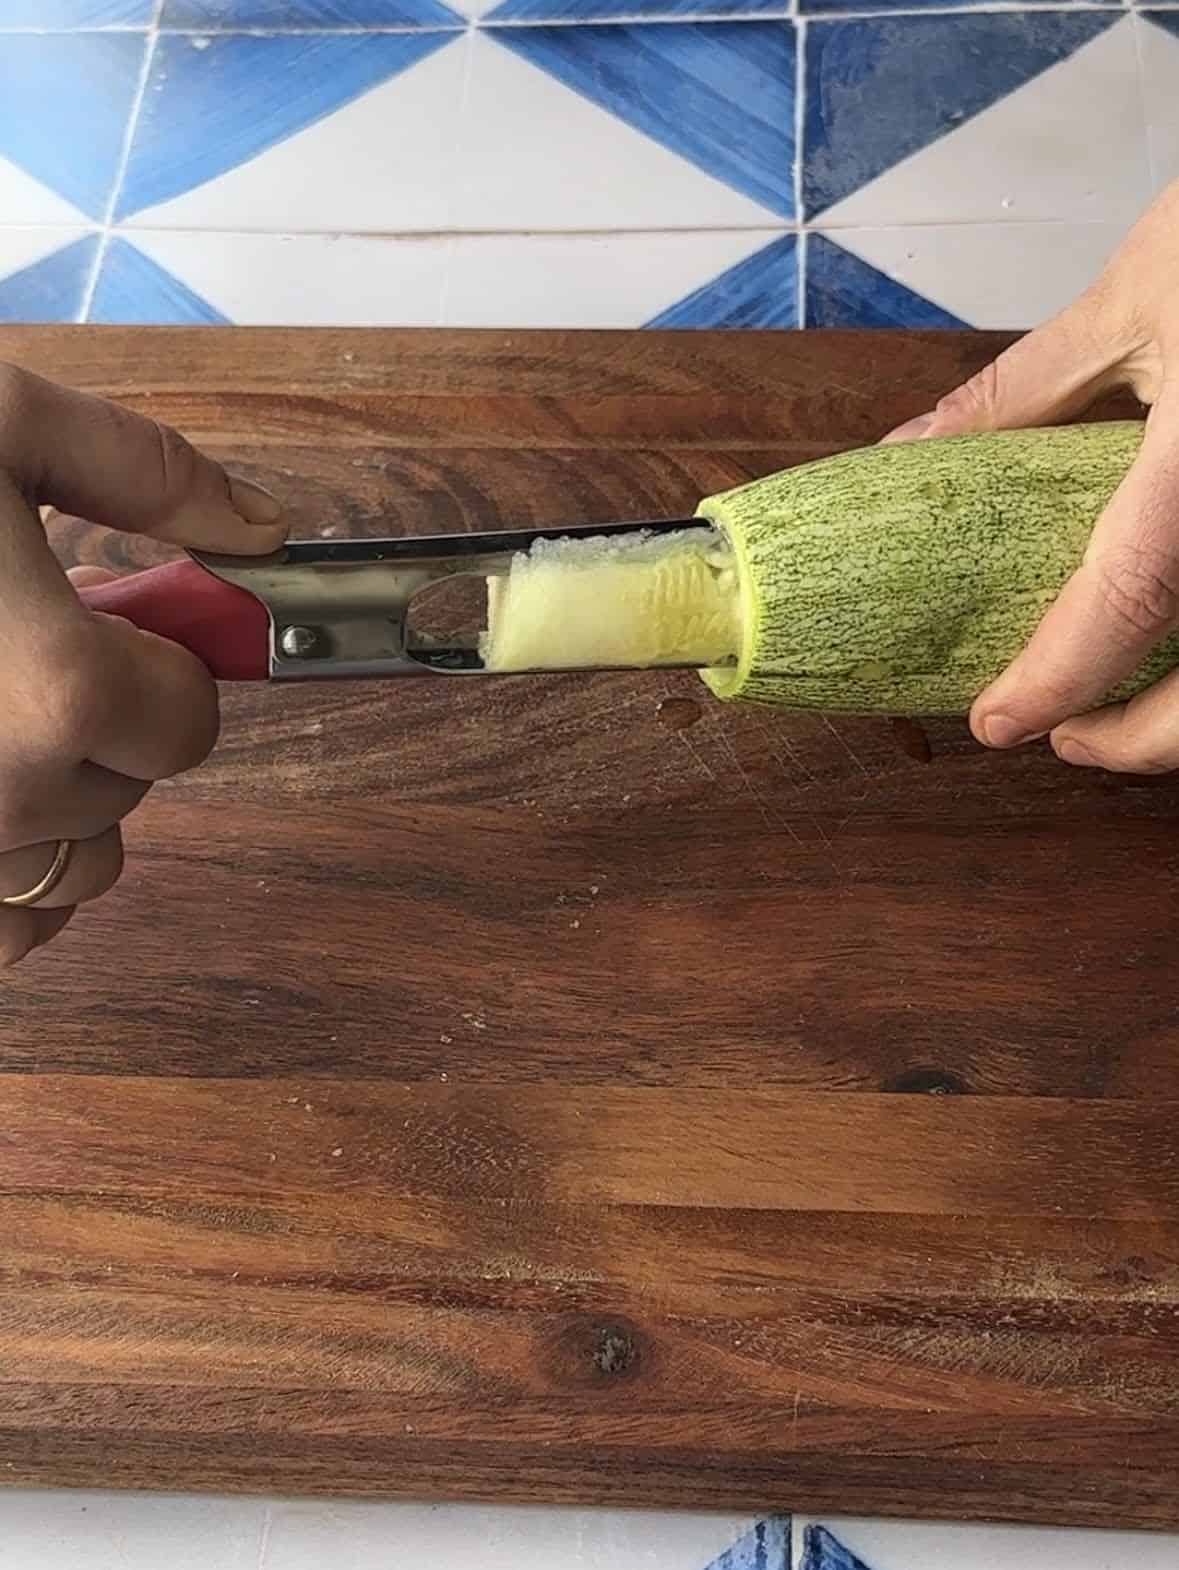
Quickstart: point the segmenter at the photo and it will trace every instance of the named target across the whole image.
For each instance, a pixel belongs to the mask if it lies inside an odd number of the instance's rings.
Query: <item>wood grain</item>
[[[226,694],[223,746],[203,771],[156,790],[129,826],[129,868],[118,890],[0,988],[0,1480],[857,1511],[1179,1525],[1179,786],[1066,771],[1043,750],[985,756],[957,722],[925,726],[719,708],[690,677],[657,676],[415,682]],[[0,355],[167,420],[285,498],[299,533],[334,537],[684,514],[706,492],[874,437],[979,367],[1005,340],[981,335],[508,334],[2,329]],[[146,543],[59,520],[62,558],[134,566],[157,558]]]

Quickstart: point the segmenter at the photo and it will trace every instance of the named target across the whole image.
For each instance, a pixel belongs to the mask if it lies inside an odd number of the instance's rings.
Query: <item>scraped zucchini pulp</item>
[[[714,694],[786,707],[915,716],[964,712],[981,689],[1016,655],[1061,587],[1081,561],[1091,530],[1139,450],[1142,425],[1124,422],[970,436],[867,448],[784,471],[701,503],[699,514],[722,538],[703,529],[647,538],[629,552],[614,542],[561,541],[565,551],[537,548],[509,577],[489,584],[490,624],[483,655],[490,670],[697,662]],[[1179,635],[1166,639],[1116,695],[1134,692],[1179,663]],[[578,562],[588,545],[609,545]]]

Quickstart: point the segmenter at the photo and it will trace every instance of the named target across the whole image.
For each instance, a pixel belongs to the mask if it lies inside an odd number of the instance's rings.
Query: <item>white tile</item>
[[[237,231],[387,233],[445,230],[449,225],[451,198],[456,176],[456,141],[466,87],[468,39],[461,34],[445,47],[268,150],[179,197],[140,212],[128,221],[127,228],[219,229]]]
[[[1179,1563],[1179,1537],[1149,1533],[1125,1533],[1041,1528],[822,1518],[822,1524],[871,1570],[1174,1570]],[[801,1562],[805,1528],[812,1523],[808,1518],[794,1517],[794,1553],[796,1570]]]
[[[780,229],[737,232],[569,235],[526,234],[455,237],[444,311],[446,325],[475,327],[636,328],[777,238]]]
[[[0,225],[76,225],[87,221],[81,212],[19,167],[0,156]]]
[[[1126,232],[1122,223],[941,225],[863,229],[834,232],[830,238],[863,260],[976,328],[1028,329],[1058,312],[1093,282]]]
[[[1140,16],[1134,19],[1138,31],[1148,133],[1155,190],[1160,191],[1172,181],[1179,178],[1179,15],[1173,14],[1167,19],[1176,24],[1177,32],[1170,31]]]
[[[365,1503],[330,1505],[294,1503],[274,1508],[262,1570],[410,1570],[702,1570],[752,1526],[751,1519],[689,1513]]]
[[[451,242],[446,236],[272,235],[212,232],[200,233],[163,231],[136,231],[127,238],[144,253],[237,325],[343,326],[435,326],[441,323],[443,291]]]
[[[657,229],[766,226],[768,211],[566,87],[483,33],[473,34],[471,80],[461,146],[461,172],[452,203],[451,221],[454,228],[470,231]]]
[[[496,8],[501,0],[446,0],[452,9],[461,15],[476,21],[485,16]]]
[[[71,244],[88,231],[83,228],[7,228],[0,226],[0,280],[28,267]]]
[[[164,1570],[257,1570],[264,1517],[264,1505],[251,1500],[86,1492],[14,1491],[0,1491],[0,1563],[4,1570]]]
[[[893,167],[821,214],[823,229],[925,223],[1105,220],[1128,226],[1149,202],[1151,187],[1134,18],[1126,17],[1064,60]],[[1168,89],[1174,97],[1176,83],[1171,75]]]

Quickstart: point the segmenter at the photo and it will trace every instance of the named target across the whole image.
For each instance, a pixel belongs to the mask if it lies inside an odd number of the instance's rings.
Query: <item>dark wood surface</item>
[[[984,756],[957,722],[928,727],[721,708],[688,676],[458,680],[228,694],[223,747],[199,774],[157,790],[131,824],[125,880],[36,962],[0,982],[0,1480],[822,1510],[1155,1525],[1179,1523],[1179,785],[1064,770],[1043,750]],[[999,346],[986,336],[405,334],[58,330],[0,331],[0,355],[151,411],[284,496],[302,534],[348,535],[679,515],[706,494],[785,464],[865,441],[927,405]],[[72,525],[59,535],[66,557],[128,565],[154,559],[144,544]]]

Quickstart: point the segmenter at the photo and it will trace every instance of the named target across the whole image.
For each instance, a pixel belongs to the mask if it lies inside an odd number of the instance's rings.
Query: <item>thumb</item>
[[[904,423],[883,438],[884,443],[1062,423],[1074,419],[1118,380],[1118,367],[1126,351],[1120,346],[1101,339],[1096,327],[1096,307],[1085,297],[1052,321],[1024,337],[962,385],[941,399],[934,410]]]

